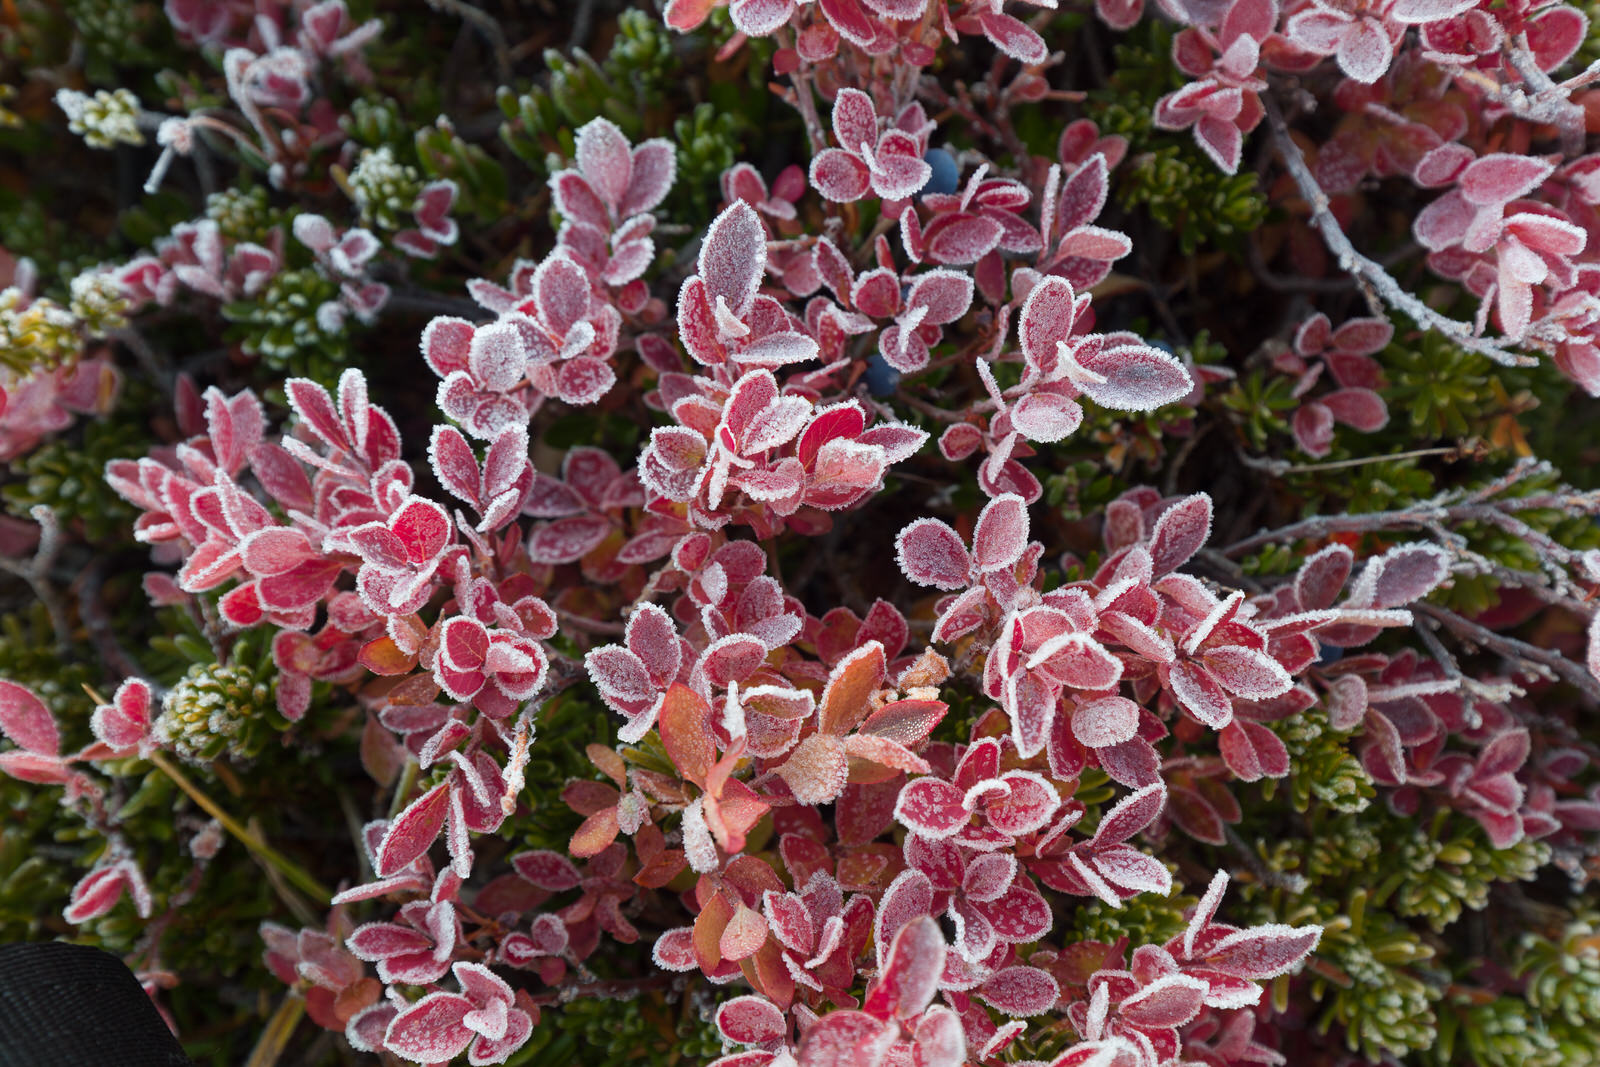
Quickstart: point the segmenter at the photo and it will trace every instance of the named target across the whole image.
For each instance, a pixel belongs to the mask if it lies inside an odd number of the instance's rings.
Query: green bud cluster
[[[274,231],[280,228],[282,220],[279,212],[272,208],[266,187],[259,185],[242,188],[228,188],[212,194],[206,198],[205,216],[217,223],[221,235],[230,242],[251,242],[264,245],[271,239]]]
[[[164,698],[162,712],[152,727],[160,743],[173,747],[183,758],[196,762],[210,762],[225,754],[234,759],[245,759],[257,755],[264,740],[263,731],[252,727],[264,720],[272,706],[272,683],[246,667],[213,663],[193,665]]]
[[[47,505],[63,523],[81,524],[85,533],[96,539],[107,537],[126,529],[135,517],[132,508],[105,483],[104,470],[107,462],[137,453],[145,439],[143,427],[124,419],[101,419],[84,422],[82,434],[49,441],[12,461],[11,478],[0,490],[8,512],[24,518],[35,505]]]
[[[276,368],[299,369],[315,358],[341,364],[345,358],[346,340],[344,323],[333,329],[317,314],[322,305],[338,299],[338,286],[318,270],[311,267],[278,272],[258,297],[224,305],[223,315],[236,326],[236,335],[244,351],[259,356]]]
[[[401,229],[410,224],[411,211],[422,185],[420,176],[415,169],[396,160],[392,150],[387,145],[374,149],[364,150],[357,165],[348,176],[349,190],[360,211],[362,224],[389,231]]]

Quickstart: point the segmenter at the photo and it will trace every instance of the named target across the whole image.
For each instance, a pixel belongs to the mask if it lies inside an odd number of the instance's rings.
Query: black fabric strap
[[[118,958],[98,948],[51,942],[0,945],[0,1067],[193,1067],[132,972]]]

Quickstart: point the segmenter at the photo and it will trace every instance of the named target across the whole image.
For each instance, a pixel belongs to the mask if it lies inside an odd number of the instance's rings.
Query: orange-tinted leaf
[[[870,711],[870,698],[883,685],[886,675],[886,664],[882,644],[870,642],[848,655],[835,666],[823,695],[819,718],[821,733],[843,736],[863,720]]]
[[[704,788],[707,776],[715,761],[716,755],[710,720],[711,706],[697,693],[683,684],[674,684],[665,695],[658,720],[661,737],[668,753],[681,777]]]
[[[417,662],[417,655],[404,653],[391,638],[386,635],[372,640],[362,647],[358,656],[360,663],[377,675],[402,675],[414,668]]]

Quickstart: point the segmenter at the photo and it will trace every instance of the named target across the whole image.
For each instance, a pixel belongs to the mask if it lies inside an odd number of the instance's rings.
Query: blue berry
[[[900,376],[900,372],[891,366],[882,354],[878,353],[870,357],[865,375],[865,380],[871,395],[875,398],[885,398],[893,395],[897,389]]]
[[[958,166],[953,156],[949,151],[939,148],[928,149],[924,159],[931,166],[932,174],[917,195],[954,193],[958,187],[960,178]]]

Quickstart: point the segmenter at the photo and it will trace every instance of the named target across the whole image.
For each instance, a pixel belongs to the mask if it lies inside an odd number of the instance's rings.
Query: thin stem
[[[1593,700],[1600,702],[1600,683],[1584,668],[1556,652],[1489,630],[1446,609],[1427,603],[1416,603],[1412,609],[1434,619],[1457,636],[1484,649],[1521,663],[1527,669],[1526,664],[1535,664],[1534,672],[1556,677],[1571,684]]]
[[[473,27],[489,44],[494,56],[499,85],[508,85],[512,77],[511,54],[504,31],[497,20],[488,13],[464,0],[427,0],[428,4],[436,10],[456,16]]]
[[[396,787],[388,814],[390,820],[395,819],[403,808],[407,797],[414,786],[420,770],[420,766],[415,759],[408,759],[402,770],[400,780]]]
[[[30,509],[30,516],[40,525],[40,538],[32,558],[24,561],[0,556],[0,570],[8,572],[24,581],[45,608],[55,637],[56,651],[65,653],[71,644],[71,628],[65,605],[54,587],[50,583],[49,575],[61,547],[60,527],[54,511],[45,505],[37,505]]]
[[[197,787],[160,751],[152,751],[148,756],[149,761],[162,771],[198,806],[217,821],[259,859],[272,867],[324,908],[330,906],[332,894],[304,869],[269,845],[219,806]]]
[[[791,102],[801,114],[809,143],[810,154],[814,157],[829,146],[817,109],[809,72],[803,61],[798,68],[789,75],[795,97]],[[791,48],[795,45],[792,34],[786,26],[774,35],[781,48]]]
[[[244,1067],[276,1067],[307,1008],[303,997],[293,992],[284,995],[273,1014],[269,1019]]]

